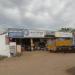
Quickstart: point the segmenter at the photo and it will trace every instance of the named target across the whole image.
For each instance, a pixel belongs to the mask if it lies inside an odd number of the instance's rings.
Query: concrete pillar
[[[32,52],[34,48],[33,39],[30,39],[31,43],[31,50]]]

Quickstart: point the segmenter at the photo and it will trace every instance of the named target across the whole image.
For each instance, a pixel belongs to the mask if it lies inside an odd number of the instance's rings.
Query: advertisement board
[[[55,37],[55,32],[47,31],[46,32],[45,37]]]
[[[41,30],[37,30],[33,29],[34,30],[30,29],[19,29],[21,30],[17,29],[10,29],[8,33],[9,37],[14,38],[23,38],[27,37],[25,38],[30,37],[37,37],[35,38],[40,37],[44,37],[45,36],[45,32]]]
[[[72,33],[68,32],[55,32],[55,37],[63,37],[72,38]]]
[[[38,30],[26,30],[28,29],[24,30],[24,37],[44,37],[44,31]]]
[[[24,29],[13,28],[9,28],[8,31],[8,36],[12,38],[20,38],[24,37],[23,30]]]
[[[14,32],[9,32],[8,35],[9,37],[16,38],[20,38],[24,37],[24,35],[22,31],[14,31],[16,32],[12,31]]]
[[[11,54],[15,55],[16,53],[16,42],[10,42],[9,49],[10,47],[10,54]]]
[[[16,45],[17,47],[16,46],[17,50],[17,53],[21,53],[21,45]]]

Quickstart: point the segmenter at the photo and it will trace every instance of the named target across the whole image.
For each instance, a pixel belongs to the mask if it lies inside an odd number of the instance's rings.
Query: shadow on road
[[[57,53],[75,53],[75,52],[74,48],[73,50],[63,49],[62,50],[58,50],[54,52]],[[49,52],[53,52],[55,51],[51,51]]]
[[[73,67],[71,68],[66,70],[69,75],[75,75],[75,67]]]

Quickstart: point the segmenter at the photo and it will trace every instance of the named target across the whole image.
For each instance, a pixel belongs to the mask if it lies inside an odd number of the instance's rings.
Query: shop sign
[[[22,31],[12,31],[14,32],[10,32],[8,33],[9,37],[16,38],[20,38],[24,37],[24,35]]]
[[[46,31],[46,35],[54,35],[55,33],[56,32]]]
[[[25,30],[24,33],[24,37],[44,37],[44,31],[38,30]]]
[[[46,31],[45,37],[55,37],[55,32]]]
[[[55,32],[55,36],[58,37],[63,37],[72,38],[72,33],[66,32]]]

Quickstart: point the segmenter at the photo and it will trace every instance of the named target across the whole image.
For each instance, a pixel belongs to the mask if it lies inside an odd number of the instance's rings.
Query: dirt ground
[[[51,53],[44,51],[45,52],[41,51],[37,51],[33,52],[24,52],[22,56],[20,57],[7,58],[7,59],[0,61],[0,75],[75,75],[75,53]]]

